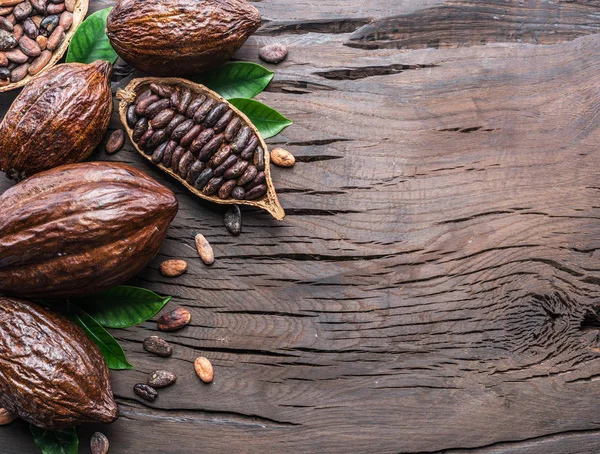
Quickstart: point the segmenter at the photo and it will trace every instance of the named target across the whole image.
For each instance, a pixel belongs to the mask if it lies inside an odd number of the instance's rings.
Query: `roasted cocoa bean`
[[[158,129],[160,130],[156,130],[152,136],[148,141],[146,147],[148,150],[153,149],[166,139],[166,133],[164,129]]]
[[[43,19],[40,23],[40,28],[46,30],[50,33],[52,33],[59,24],[60,18],[58,15],[51,15],[53,16],[48,16]]]
[[[11,75],[11,82],[14,83],[19,81],[23,79],[28,73],[29,65],[30,64],[26,63],[19,66],[12,70]]]
[[[134,142],[139,143],[139,142],[148,129],[149,125],[148,120],[145,118],[140,118],[135,125],[134,130],[132,134],[132,138]],[[135,110],[135,105],[134,107],[134,112]]]
[[[13,32],[14,28],[13,24],[4,17],[0,16],[0,30],[3,30],[7,32]]]
[[[39,34],[39,31],[38,27],[32,19],[33,18],[28,18],[24,21],[23,21],[21,25],[22,25],[25,35],[32,39],[36,39]]]
[[[205,187],[209,180],[214,176],[214,170],[209,168],[202,171],[194,183],[194,187],[199,190],[200,190]]]
[[[161,338],[157,336],[152,336],[144,339],[143,344],[144,349],[149,352],[157,355],[163,357],[170,357],[173,353],[173,349],[168,342]]]
[[[270,154],[271,162],[276,165],[282,167],[290,167],[294,166],[295,162],[295,157],[288,151],[284,149],[280,148],[274,148]]]
[[[230,109],[224,114],[223,114],[219,120],[218,120],[213,129],[217,132],[223,132],[233,117],[234,116],[234,112]]]
[[[180,276],[186,272],[188,267],[187,263],[183,260],[165,260],[160,265],[160,271],[163,276],[168,277],[176,277]]]
[[[219,177],[213,177],[206,185],[202,190],[202,194],[209,196],[216,194],[219,189],[225,180],[222,176],[217,176]]]
[[[124,143],[125,137],[125,132],[121,129],[117,129],[111,133],[107,142],[106,147],[106,152],[109,154],[113,154],[119,151],[122,147]]]
[[[138,142],[138,146],[143,150],[147,150],[147,145],[149,140],[151,139],[155,132],[152,128],[148,128],[146,132],[142,135]]]
[[[254,200],[262,197],[266,194],[267,190],[267,189],[266,185],[262,184],[261,184],[246,192],[245,199],[246,200]]]
[[[211,383],[214,378],[214,372],[213,367],[211,363],[207,358],[203,357],[199,357],[195,359],[194,367],[196,372],[199,378],[205,383]]]
[[[207,167],[215,168],[219,166],[230,156],[231,152],[231,146],[226,145],[213,155],[213,157],[206,163]]]
[[[36,75],[48,64],[52,57],[52,51],[44,50],[31,64],[28,70],[31,75]]]
[[[225,112],[229,109],[227,103],[219,103],[208,113],[203,123],[205,127],[209,128],[213,127]]]
[[[263,171],[259,171],[254,179],[249,183],[245,185],[245,190],[248,191],[257,186],[266,182],[266,176]]]
[[[266,62],[276,64],[281,62],[287,57],[288,53],[287,47],[281,44],[272,44],[260,48],[259,53],[259,57]]]
[[[238,200],[243,200],[245,196],[245,189],[242,187],[238,187],[240,186],[236,187],[235,187],[232,192],[231,195],[232,198]]]
[[[73,15],[72,13],[68,11],[64,11],[60,16],[59,21],[59,25],[63,27],[65,30],[69,30],[72,25],[73,21]]]
[[[191,102],[185,114],[187,118],[193,118],[196,112],[200,106],[204,103],[206,99],[206,95],[199,95]]]
[[[175,374],[169,371],[163,370],[156,370],[151,373],[148,379],[148,385],[154,388],[164,388],[174,384],[176,382],[177,378]]]
[[[179,88],[180,87],[175,87],[172,92],[170,98],[171,107],[176,110],[178,110],[179,105],[181,98],[181,92]]]
[[[173,90],[170,86],[164,85],[160,85],[155,83],[151,83],[149,87],[152,92],[163,98],[170,98],[171,94],[172,94]]]
[[[210,129],[206,129],[200,133],[192,143],[189,148],[191,152],[197,155],[202,149],[214,136],[214,130]]]
[[[11,61],[15,63],[20,64],[26,63],[29,59],[29,57],[23,53],[20,49],[14,49],[4,53],[7,58]]]
[[[258,172],[257,168],[253,165],[250,165],[243,174],[241,175],[237,181],[237,185],[240,186],[244,186],[252,181],[257,176]]]
[[[108,439],[105,435],[100,432],[95,432],[92,436],[90,440],[90,446],[91,454],[107,454],[109,450],[109,443]]]
[[[33,12],[33,8],[30,2],[28,1],[23,1],[23,2],[15,6],[12,13],[15,17],[18,22],[22,21],[26,18]]]
[[[178,171],[179,163],[182,157],[186,152],[187,151],[184,147],[179,146],[174,150],[172,158],[171,167],[174,171]]]
[[[199,160],[196,160],[192,165],[189,170],[186,177],[186,182],[191,185],[193,185],[202,171],[204,170],[205,166],[203,162]]]
[[[225,139],[227,142],[231,142],[240,130],[242,123],[240,118],[236,116],[230,121],[225,130]]]
[[[148,385],[143,383],[139,383],[135,385],[133,389],[136,395],[137,395],[143,399],[150,402],[154,402],[157,397],[158,397],[158,393],[155,389]]]
[[[153,93],[150,89],[146,89],[140,94],[136,97],[135,104],[139,104],[140,102],[144,101],[153,95]]]
[[[240,154],[240,155],[243,159],[250,160],[253,156],[256,149],[259,143],[258,137],[254,135],[250,138],[250,139],[247,145],[244,149]]]
[[[41,53],[40,47],[35,40],[33,40],[24,34],[19,41],[19,47],[23,53],[30,57],[38,57]]]
[[[175,129],[171,135],[171,138],[174,140],[180,141],[192,128],[195,125],[193,120],[189,119],[187,119],[178,126]]]
[[[206,116],[212,109],[217,103],[216,101],[211,98],[208,98],[198,109],[194,115],[193,119],[196,123],[200,123],[204,120]]]
[[[229,168],[235,165],[238,161],[238,157],[235,155],[230,155],[224,162],[215,169],[215,176],[220,176],[224,174]]]
[[[163,142],[165,143],[160,144],[154,151],[152,155],[152,161],[154,164],[158,164],[162,162],[164,158],[165,151],[168,145],[168,142]]]
[[[224,182],[220,188],[219,189],[217,194],[219,198],[224,200],[229,198],[230,195],[232,191],[236,186],[236,181],[234,180],[230,180],[225,182]]]
[[[180,143],[181,146],[188,147],[196,138],[199,135],[203,128],[201,125],[194,125],[189,131],[186,135],[181,138]]]
[[[178,175],[185,180],[188,172],[195,159],[194,155],[190,151],[186,151],[186,153],[182,157],[179,163],[178,170]]]
[[[239,160],[239,161],[228,169],[223,175],[226,180],[234,180],[238,178],[244,174],[249,165],[248,161],[243,160]]]
[[[232,151],[235,153],[239,153],[245,148],[252,133],[251,129],[247,125],[243,125],[240,130],[234,139],[232,145]]]
[[[265,168],[265,161],[264,150],[263,148],[259,146],[256,150],[254,158],[254,163],[257,168],[259,171],[263,171]]]
[[[186,326],[190,323],[191,319],[191,313],[186,309],[181,307],[169,312],[164,314],[158,319],[157,324],[159,330],[164,331],[175,331],[180,329]]]
[[[197,234],[195,237],[195,244],[200,257],[204,263],[208,266],[212,265],[215,259],[213,250],[207,239],[201,234]]]
[[[218,134],[211,139],[199,152],[198,157],[200,160],[207,161],[221,146],[223,144],[224,138],[223,134]]]
[[[0,30],[0,51],[8,51],[13,48],[17,45],[17,41],[11,33],[4,30]]]
[[[170,167],[172,162],[173,154],[176,149],[178,145],[176,141],[169,141],[166,148],[165,149],[164,155],[162,159],[162,164],[167,167]]]
[[[138,121],[138,117],[136,113],[135,112],[135,104],[134,106],[133,104],[128,107],[126,115],[126,120],[129,127],[134,128],[135,128],[135,126]]]
[[[136,102],[136,106],[135,113],[139,116],[144,116],[148,107],[152,104],[160,99],[158,95],[153,94],[150,92],[151,94],[147,96],[138,98]]]
[[[150,120],[150,125],[154,128],[158,129],[160,128],[164,128],[169,125],[169,124],[175,115],[175,111],[171,109],[166,109],[161,111],[153,117],[151,121]]]
[[[181,115],[177,114],[171,121],[168,125],[165,130],[166,130],[168,136],[171,136],[174,131],[179,125],[185,121],[186,121],[186,117]]]
[[[226,212],[224,216],[224,224],[227,229],[232,235],[236,236],[240,234],[242,230],[242,216],[241,211],[238,205],[232,205]]]
[[[51,34],[48,39],[47,49],[51,50],[55,50],[61,45],[65,38],[65,29],[59,25]]]
[[[160,112],[170,107],[170,103],[168,99],[161,99],[148,106],[145,112],[145,116],[150,119],[152,119]]]
[[[181,95],[179,103],[177,108],[179,113],[183,115],[185,114],[192,100],[192,94],[190,89],[186,87],[184,87],[181,91]]]

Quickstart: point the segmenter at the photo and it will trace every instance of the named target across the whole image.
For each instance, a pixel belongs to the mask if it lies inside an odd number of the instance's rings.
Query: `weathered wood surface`
[[[300,162],[291,170],[274,169],[274,180],[289,216],[280,224],[259,211],[244,210],[244,234],[234,239],[222,227],[222,210],[197,200],[146,163],[129,148],[110,158],[100,149],[93,158],[129,161],[168,184],[178,195],[181,207],[160,255],[134,283],[175,297],[171,308],[181,304],[193,311],[193,326],[166,336],[177,348],[173,359],[161,360],[143,352],[140,340],[156,332],[155,322],[116,333],[137,370],[112,374],[122,417],[106,429],[115,453],[253,452],[494,453],[600,453],[600,186],[598,182],[600,129],[600,1],[513,1],[265,0],[257,3],[266,24],[243,48],[238,57],[257,62],[257,47],[279,41],[291,47],[289,59],[277,67],[274,83],[260,98],[295,120],[295,125],[269,141],[292,150]],[[154,405],[138,401],[131,388],[155,368],[168,368],[180,375],[178,385],[163,391]],[[0,429],[1,453],[37,452],[23,424]],[[212,268],[203,267],[193,248],[194,233],[203,232],[211,241],[219,258]],[[213,360],[217,374],[212,386],[199,383],[191,363],[200,352]],[[163,279],[156,268],[164,258],[186,258],[190,271],[179,279]],[[93,427],[84,427],[80,436],[84,446]],[[91,11],[107,7],[112,1],[95,1]],[[0,97],[3,113],[15,95]]]

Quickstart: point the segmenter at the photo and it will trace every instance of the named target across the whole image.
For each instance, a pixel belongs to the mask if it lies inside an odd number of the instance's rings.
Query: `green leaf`
[[[212,71],[205,75],[196,78],[195,81],[203,84],[227,99],[236,98],[251,98],[262,92],[272,80],[274,73],[261,65],[249,62],[230,62]]]
[[[33,435],[35,443],[41,450],[43,454],[77,454],[79,442],[76,429],[74,428],[58,431],[53,431],[45,430],[30,424],[30,429]]]
[[[122,348],[113,336],[109,333],[97,322],[89,315],[80,308],[70,315],[73,321],[83,328],[86,333],[99,348],[103,355],[108,367],[114,370],[134,369],[128,361]]]
[[[228,101],[244,113],[258,129],[262,136],[266,139],[274,136],[278,134],[289,125],[294,123],[275,110],[258,101],[251,99],[235,98]]]
[[[99,60],[104,60],[113,63],[117,60],[118,56],[112,47],[105,32],[106,28],[106,19],[112,8],[106,8],[91,15],[81,24],[74,34],[69,47],[66,59],[67,63],[71,62],[90,63]]]
[[[107,291],[82,298],[77,298],[70,300],[83,309],[97,322],[101,325],[108,328],[126,328],[135,326],[153,317],[170,301],[171,297],[162,297],[151,291],[140,288],[128,286],[118,286]]]

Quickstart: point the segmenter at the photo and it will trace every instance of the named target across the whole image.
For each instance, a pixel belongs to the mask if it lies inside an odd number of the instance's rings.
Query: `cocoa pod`
[[[88,65],[77,63],[71,63],[59,65],[46,72],[24,88],[11,106],[0,125],[0,167],[10,178],[19,179],[56,166],[80,161],[88,157],[104,136],[112,113],[112,95],[109,83],[112,66],[103,60]]]
[[[148,73],[158,75],[191,74],[201,73],[225,63],[259,27],[261,23],[260,14],[256,8],[243,0],[156,0],[151,2],[143,0],[120,1],[107,17],[107,35],[113,47],[121,58],[136,68]],[[157,27],[156,23],[168,23],[169,27]]]
[[[203,357],[197,357],[194,363],[195,370],[199,378],[205,383],[209,383],[213,381],[214,377],[214,372],[213,367],[211,363],[207,358]]]
[[[175,383],[177,379],[176,375],[170,371],[162,370],[156,370],[151,373],[148,379],[148,385],[154,388],[162,388],[167,387]]]
[[[277,219],[283,219],[285,214],[277,198],[270,176],[270,155],[264,151],[268,149],[258,131],[245,115],[220,96],[204,86],[181,79],[140,78],[132,80],[125,89],[118,91],[117,96],[120,101],[119,110],[122,122],[136,149],[140,154],[177,179],[196,195],[213,202],[223,204],[232,204],[236,203],[258,207],[267,210]],[[164,127],[164,136],[161,132],[160,141],[153,140],[149,143],[151,133],[144,134],[145,123],[142,118],[156,127]],[[262,170],[266,176],[265,181],[246,187]],[[168,142],[174,142],[179,145],[169,153],[162,145]],[[266,191],[254,187],[265,183]]]
[[[157,336],[153,336],[146,338],[143,342],[143,346],[146,351],[150,352],[162,357],[169,357],[173,354],[173,350],[171,346],[163,339]]]
[[[32,424],[48,430],[58,430],[89,422],[110,423],[118,417],[118,409],[112,394],[107,366],[99,349],[79,327],[64,317],[25,300],[0,297],[0,407]]]
[[[157,321],[158,329],[162,331],[175,331],[180,329],[186,326],[190,323],[191,319],[191,314],[187,309],[183,308],[179,308],[162,315]]]
[[[125,164],[102,162],[91,162],[62,166],[36,175],[12,187],[0,195],[0,211],[3,215],[0,231],[0,292],[21,296],[53,298],[92,294],[123,283],[135,275],[156,255],[165,236],[169,224],[177,212],[177,200],[172,192],[139,170]]]

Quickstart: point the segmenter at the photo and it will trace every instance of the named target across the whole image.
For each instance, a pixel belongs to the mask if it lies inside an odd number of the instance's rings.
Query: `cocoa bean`
[[[95,432],[91,437],[90,442],[90,446],[91,454],[107,454],[109,450],[109,442],[107,437],[103,434],[99,432]]]
[[[139,119],[135,112],[135,104],[134,106],[133,104],[128,107],[127,111],[126,116],[127,123],[129,127],[134,128]]]
[[[11,33],[4,30],[0,30],[0,51],[8,51],[13,48],[17,45],[17,41]]]
[[[7,51],[4,53],[7,58],[11,61],[18,64],[22,64],[27,62],[29,58],[28,56],[23,53],[20,49],[12,49],[14,50]]]
[[[181,93],[179,87],[175,87],[172,92],[170,98],[171,107],[176,110],[178,110],[179,105],[181,98]]]
[[[224,162],[215,169],[215,174],[216,176],[220,176],[224,174],[227,170],[238,162],[238,157],[234,155],[230,155]]]
[[[12,13],[13,13],[17,21],[22,21],[26,18],[33,12],[33,8],[30,2],[28,1],[23,1],[23,2],[15,6],[15,7]]]
[[[234,180],[240,177],[245,172],[249,165],[248,161],[240,160],[228,169],[223,175],[226,180]]]
[[[33,15],[35,16],[31,16],[30,18],[39,30],[42,20],[47,16],[37,15]]]
[[[155,132],[152,128],[148,128],[146,132],[142,135],[138,142],[138,146],[143,150],[147,149],[147,145],[149,140],[151,139]]]
[[[259,51],[259,57],[263,60],[269,63],[277,64],[284,60],[287,57],[288,53],[287,47],[281,44],[272,44],[262,47]]]
[[[263,171],[265,168],[265,161],[264,150],[263,148],[259,146],[256,150],[254,159],[254,163],[257,168],[259,171]]]
[[[134,142],[139,143],[140,139],[145,134],[148,129],[149,125],[148,120],[145,118],[140,118],[135,125],[134,130],[132,134],[132,138]]]
[[[37,42],[28,37],[29,36],[23,35],[19,41],[19,47],[23,53],[30,57],[38,57],[41,53],[41,49]]]
[[[150,119],[152,119],[160,112],[170,107],[170,103],[168,99],[161,99],[148,106],[145,112],[145,116]]]
[[[219,189],[217,194],[219,198],[224,200],[228,198],[229,198],[230,195],[232,191],[236,186],[236,181],[234,180],[231,180],[224,182],[220,188]]]
[[[45,14],[46,12],[47,4],[47,0],[29,0],[31,3],[35,11],[41,14]]]
[[[155,83],[151,83],[149,87],[152,92],[163,98],[170,98],[171,94],[172,94],[173,90],[170,86],[164,85],[160,85]]]
[[[266,185],[262,184],[260,184],[247,192],[245,196],[245,200],[254,200],[262,197],[266,194],[267,190],[267,189]]]
[[[66,10],[72,13],[74,10],[76,5],[76,1],[78,0],[65,0],[65,6]]]
[[[13,24],[4,17],[0,16],[0,30],[3,30],[7,32],[13,32],[14,28]]]
[[[5,16],[11,14],[13,9],[15,9],[11,6],[1,6],[4,4],[0,4],[0,16]]]
[[[187,263],[183,260],[165,260],[160,265],[160,271],[163,276],[168,277],[176,277],[180,276],[186,272],[188,267]]]
[[[147,89],[142,92],[142,93],[138,95],[135,101],[135,104],[137,104],[143,101],[144,101],[153,95],[153,92],[149,89]]]
[[[38,27],[32,19],[33,18],[27,18],[26,20],[22,22],[22,25],[25,35],[32,39],[36,39],[39,34],[39,30]]]
[[[204,263],[208,266],[212,265],[215,259],[213,250],[211,246],[205,237],[201,234],[197,234],[195,237],[195,241],[196,247],[200,257]]]
[[[266,176],[263,171],[259,171],[254,179],[249,183],[245,185],[245,190],[248,191],[257,186],[266,182]]]
[[[3,408],[0,408],[0,426],[2,426],[10,424],[16,420],[17,416],[7,410]]]
[[[234,116],[234,114],[233,110],[229,109],[225,114],[223,114],[219,120],[218,120],[213,129],[217,132],[223,132],[231,120]]]
[[[28,73],[29,65],[30,64],[26,63],[15,68],[11,73],[11,82],[15,83],[23,79]]]
[[[177,378],[175,374],[169,371],[163,370],[154,370],[150,375],[148,379],[148,385],[154,388],[164,388],[174,384],[176,382]]]
[[[152,336],[144,339],[143,344],[144,349],[149,352],[157,355],[163,357],[170,357],[173,353],[173,349],[168,342],[161,338],[157,336]]]
[[[191,130],[194,125],[194,121],[190,119],[187,119],[178,126],[177,126],[171,135],[171,139],[179,141]]]
[[[9,62],[9,61],[5,54],[1,52],[0,53],[0,67],[4,67],[8,66]]]
[[[171,167],[174,171],[178,171],[179,163],[182,157],[186,152],[187,151],[184,147],[179,146],[174,150],[172,158]]]
[[[214,130],[210,129],[206,129],[201,132],[191,144],[189,148],[191,152],[197,155],[200,151],[214,136]]]
[[[65,30],[69,30],[72,25],[73,21],[73,15],[72,13],[68,11],[64,11],[60,16],[59,21],[59,25],[63,27]]]
[[[196,138],[199,135],[203,128],[201,125],[194,125],[189,131],[186,135],[181,138],[180,143],[181,146],[188,147]]]
[[[200,151],[198,155],[198,159],[206,161],[220,148],[224,140],[223,134],[218,134],[213,137]]]
[[[168,332],[175,331],[181,329],[189,324],[191,320],[191,313],[187,309],[183,308],[178,308],[174,310],[164,314],[158,319],[157,324],[159,330]]]
[[[0,67],[0,81],[9,81],[10,79],[11,71],[6,67]]]
[[[185,114],[187,118],[193,118],[196,112],[200,106],[204,103],[206,99],[206,95],[199,95],[191,102]]]
[[[214,372],[213,367],[211,363],[207,358],[203,357],[197,357],[194,363],[194,367],[197,374],[200,379],[205,383],[209,383],[213,381],[214,377]]]
[[[236,116],[230,121],[225,130],[225,139],[227,142],[231,142],[237,134],[238,133],[240,128],[241,128],[242,123],[240,118]]]
[[[205,166],[203,162],[199,160],[196,160],[192,165],[189,170],[186,177],[186,182],[191,185],[193,185],[202,171],[204,170]]]
[[[164,128],[169,125],[169,124],[175,115],[175,111],[171,109],[166,109],[161,111],[153,117],[150,123],[152,127],[157,129]]]
[[[157,397],[158,397],[158,393],[155,389],[148,385],[143,383],[139,383],[135,385],[133,389],[136,395],[137,395],[143,399],[150,402],[154,402]]]
[[[4,79],[0,77],[0,87],[2,87],[6,86],[10,84],[10,79]]]
[[[241,152],[245,148],[248,141],[252,132],[249,126],[243,125],[240,130],[236,136],[233,140],[232,145],[232,151],[235,153]]]
[[[52,33],[56,28],[59,24],[61,18],[57,15],[52,15],[50,16],[46,16],[40,23],[39,27],[40,29],[44,29],[50,33]]]
[[[16,25],[17,21],[14,15],[14,14],[10,13],[12,14],[7,15],[6,18],[13,26]]]
[[[172,162],[173,154],[176,149],[178,146],[177,142],[172,140],[168,142],[164,152],[164,155],[162,159],[162,164],[167,167],[170,167]]]
[[[241,211],[238,205],[232,205],[226,212],[224,216],[224,224],[227,229],[232,235],[236,236],[240,234],[242,230],[242,218]]]
[[[204,120],[206,116],[212,109],[217,103],[216,101],[211,98],[208,98],[198,109],[194,115],[193,119],[196,123],[200,123]]]
[[[45,36],[41,35],[38,35],[38,36],[35,40],[38,45],[39,45],[41,50],[46,50],[47,46],[48,40]]]
[[[124,143],[125,137],[125,132],[121,129],[117,129],[111,133],[107,142],[106,147],[106,152],[109,154],[113,154],[119,151],[122,147]]]
[[[151,138],[149,139],[145,148],[149,150],[154,148],[166,139],[166,133],[164,129],[160,129],[155,131]]]
[[[209,196],[216,194],[219,189],[225,180],[222,176],[218,176],[220,177],[213,177],[206,185],[202,190],[202,194]]]
[[[165,130],[168,136],[171,136],[174,131],[179,125],[185,121],[186,121],[186,117],[181,115],[177,114],[171,121],[168,125]]]
[[[178,170],[178,175],[185,180],[188,172],[195,159],[194,155],[188,150],[182,157],[179,163]]]
[[[254,135],[253,134],[248,143],[244,149],[240,154],[240,156],[244,159],[248,160],[253,157],[255,151],[259,143],[259,139]]]
[[[240,186],[236,187],[235,187],[232,192],[231,195],[232,198],[238,200],[243,200],[245,196],[245,189],[242,187],[238,187]]]
[[[61,26],[57,26],[50,36],[49,35],[47,47],[50,50],[55,50],[61,45],[65,38],[65,29]]]
[[[214,170],[209,168],[202,171],[194,183],[194,187],[199,190],[201,190],[208,182],[214,175]]]
[[[207,167],[215,168],[219,166],[230,156],[231,152],[231,146],[226,145],[213,155],[211,159],[206,163]]]
[[[54,15],[56,15],[61,14],[64,10],[65,12],[65,7],[64,3],[52,3],[47,6],[46,12],[49,14]]]
[[[168,145],[168,142],[164,142],[158,146],[154,151],[151,158],[153,163],[157,164],[161,163],[164,159],[165,152]]]
[[[258,171],[255,166],[251,165],[250,165],[243,174],[239,178],[237,181],[237,185],[239,186],[243,186],[249,183],[257,176],[258,172]]]
[[[288,151],[284,149],[280,148],[274,148],[270,154],[271,162],[276,165],[282,167],[290,167],[294,166],[295,162],[295,157]]]
[[[177,110],[180,114],[184,115],[186,112],[191,102],[192,98],[192,94],[190,89],[186,87],[184,87],[181,91],[181,95]]]
[[[22,37],[24,33],[23,26],[20,24],[16,24],[13,29],[13,35],[17,41]]]
[[[52,51],[44,50],[31,64],[28,70],[31,75],[35,75],[39,73],[48,64],[52,57]]]
[[[135,113],[139,116],[144,116],[148,107],[153,103],[159,100],[158,95],[150,94],[149,96],[137,98],[136,105]]]
[[[208,113],[203,123],[205,127],[209,128],[213,127],[225,112],[229,109],[227,103],[219,103]]]

